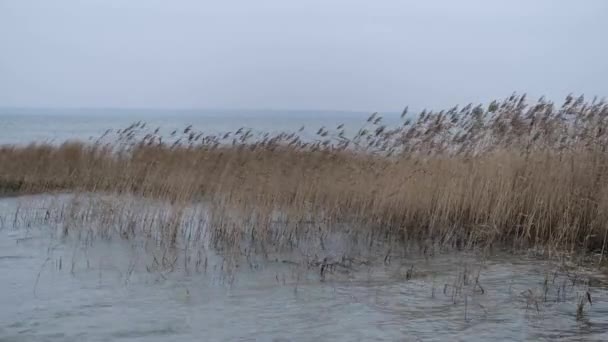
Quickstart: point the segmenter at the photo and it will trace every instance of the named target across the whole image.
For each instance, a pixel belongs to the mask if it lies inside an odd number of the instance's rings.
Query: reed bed
[[[324,236],[343,234],[355,240],[382,241],[401,246],[412,242],[461,248],[496,246],[511,248],[546,247],[568,251],[597,251],[605,254],[608,232],[608,152],[608,103],[570,96],[560,106],[542,98],[532,103],[523,95],[513,95],[485,106],[468,106],[436,112],[424,111],[414,117],[405,110],[399,127],[384,126],[382,117],[374,113],[354,136],[347,136],[342,125],[334,128],[319,128],[316,139],[303,139],[295,132],[275,134],[256,134],[244,129],[217,135],[206,135],[189,127],[166,136],[140,122],[118,132],[116,141],[91,143],[69,142],[59,146],[34,144],[27,146],[0,146],[0,193],[13,194],[56,192],[120,194],[163,201],[173,207],[172,216],[160,226],[162,243],[175,244],[184,233],[181,222],[186,209],[194,204],[204,204],[206,221],[216,247],[233,248],[245,240],[287,249],[302,239],[322,241]]]

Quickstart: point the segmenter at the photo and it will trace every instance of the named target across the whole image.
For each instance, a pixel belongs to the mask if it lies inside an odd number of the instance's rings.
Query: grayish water
[[[120,239],[99,240],[89,243],[58,236],[47,226],[28,219],[59,205],[63,198],[51,196],[31,196],[0,199],[0,341],[317,341],[321,340],[344,341],[486,341],[490,340],[603,341],[608,339],[608,295],[605,276],[598,272],[540,260],[531,257],[497,254],[484,260],[467,253],[437,255],[427,259],[415,255],[383,265],[360,267],[344,274],[336,273],[321,282],[318,269],[296,269],[289,264],[268,262],[255,269],[243,267],[228,279],[213,261],[205,271],[189,272],[178,265],[172,272],[149,271],[149,256],[134,246],[132,241]],[[576,307],[588,290],[594,305],[586,305],[582,316],[577,318]],[[467,272],[478,276],[479,281],[461,285],[459,279]],[[407,273],[411,265],[415,265],[413,272]]]
[[[484,259],[465,253],[440,255],[427,259],[415,255],[384,265],[367,266],[332,274],[322,281],[317,268],[303,268],[286,263],[262,262],[254,269],[242,267],[227,275],[221,260],[211,258],[209,267],[197,272],[178,266],[170,272],[150,270],[150,254],[130,241],[115,239],[84,243],[78,239],[59,237],[51,227],[27,217],[44,215],[46,209],[64,200],[50,195],[0,199],[0,341],[277,341],[312,341],[325,340],[348,341],[448,341],[527,340],[602,341],[608,339],[608,295],[605,276],[598,271],[571,267],[527,257],[500,254]],[[211,134],[246,127],[258,131],[296,131],[304,124],[303,136],[312,136],[319,127],[333,128],[342,123],[352,133],[364,124],[369,113],[266,111],[52,110],[0,109],[0,144],[26,144],[34,141],[58,143],[71,139],[87,140],[99,137],[108,129],[122,129],[136,121],[146,121],[149,127],[161,127],[162,134],[191,125],[196,129]],[[577,305],[589,290],[594,304],[585,305],[582,316],[577,317]],[[479,274],[479,283],[461,283],[462,274]],[[394,114],[385,118],[387,124],[396,122]],[[415,264],[414,272],[407,272]]]
[[[191,124],[195,130],[213,134],[235,131],[243,126],[256,132],[296,132],[304,125],[305,129],[301,134],[303,138],[312,137],[319,128],[335,129],[339,124],[345,124],[346,134],[353,134],[364,125],[367,118],[371,113],[361,112],[313,111],[283,111],[203,110],[153,110],[131,109],[22,109],[0,108],[0,144],[25,144],[33,142],[42,142],[59,143],[72,139],[87,141],[99,138],[108,129],[115,131],[124,128],[137,121],[146,122],[148,128],[154,129],[160,126],[160,133],[167,137],[173,130],[180,130]],[[398,122],[398,114],[388,113],[383,116],[387,124],[394,124]]]

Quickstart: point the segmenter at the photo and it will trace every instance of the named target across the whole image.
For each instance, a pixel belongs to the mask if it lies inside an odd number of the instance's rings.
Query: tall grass
[[[117,141],[109,144],[72,142],[61,145],[4,146],[0,148],[0,192],[17,194],[56,191],[132,194],[167,201],[179,209],[201,201],[210,209],[216,239],[233,243],[246,237],[276,243],[290,241],[310,232],[336,232],[396,242],[424,241],[463,248],[479,245],[499,245],[517,248],[547,246],[569,250],[605,250],[608,231],[608,134],[608,103],[569,96],[561,106],[542,99],[530,104],[523,95],[514,95],[484,107],[470,105],[438,112],[424,111],[414,118],[405,109],[400,127],[385,127],[380,116],[374,113],[354,137],[346,136],[342,127],[319,129],[316,139],[303,139],[296,133],[255,135],[244,129],[219,135],[205,135],[188,128],[164,137],[138,123],[120,132]],[[166,239],[175,241],[180,225],[166,225]],[[174,214],[179,221],[180,209]]]

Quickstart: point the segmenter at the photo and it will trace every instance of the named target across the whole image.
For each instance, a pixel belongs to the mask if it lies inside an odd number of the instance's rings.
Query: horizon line
[[[5,105],[0,105],[0,110],[83,110],[90,110],[94,111],[107,110],[135,111],[139,110],[152,111],[166,111],[170,110],[181,111],[209,111],[230,112],[235,111],[258,112],[279,112],[283,111],[290,112],[316,112],[349,113],[372,113],[376,112],[381,113],[399,113],[395,110],[365,110],[347,109],[291,108],[279,108],[245,107],[241,108],[235,107],[147,107],[143,106],[139,107],[119,106],[39,106]]]

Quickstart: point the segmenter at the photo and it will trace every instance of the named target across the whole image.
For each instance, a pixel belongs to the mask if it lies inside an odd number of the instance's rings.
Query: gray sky
[[[503,97],[515,91],[548,96],[559,101],[569,92],[608,96],[608,1],[510,0],[506,1],[470,0],[423,1],[319,0],[294,1],[280,0],[205,1],[201,0],[52,0],[0,0],[0,106],[101,107],[159,107],[380,110],[399,111],[405,105],[436,108]]]

